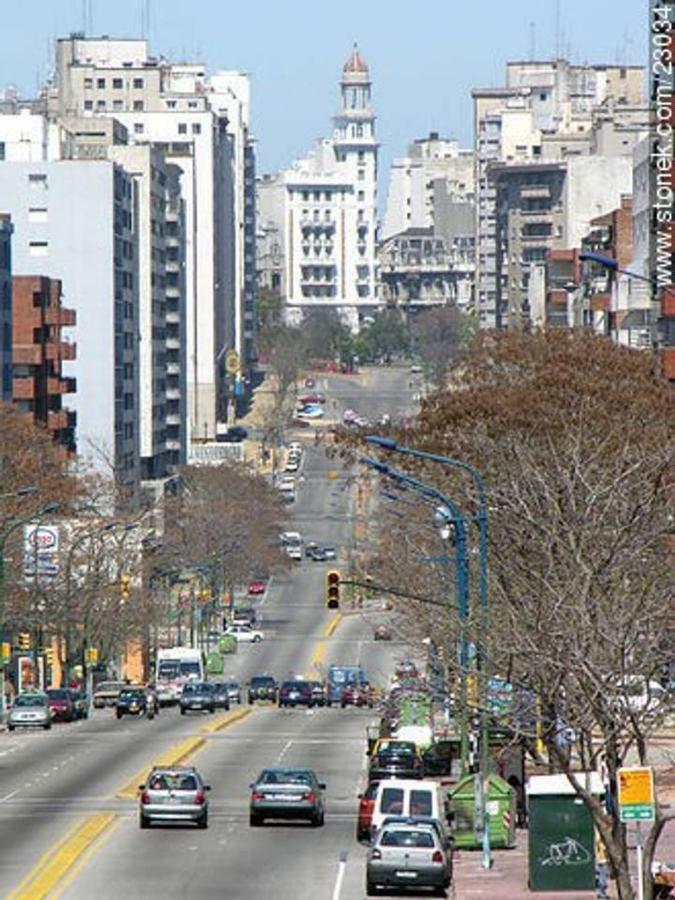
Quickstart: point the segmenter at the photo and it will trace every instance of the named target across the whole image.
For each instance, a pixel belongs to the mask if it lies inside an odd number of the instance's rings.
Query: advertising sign
[[[29,524],[24,527],[24,575],[28,578],[41,577],[52,578],[58,575],[60,570],[58,559],[59,549],[59,527],[42,524]]]
[[[642,821],[652,821],[655,817],[655,808],[653,771],[651,767],[628,767],[619,769],[617,774],[618,800],[621,822]]]

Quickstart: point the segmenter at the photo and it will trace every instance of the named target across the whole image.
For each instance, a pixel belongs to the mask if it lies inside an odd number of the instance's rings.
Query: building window
[[[192,109],[196,109],[198,104],[197,103],[196,101],[188,101],[188,108]]]
[[[139,77],[133,79],[133,87],[136,89],[142,89],[144,86],[144,79]]]
[[[48,211],[46,207],[29,207],[28,217],[30,223],[45,223],[48,219]]]
[[[139,134],[143,133],[144,131],[144,125],[141,123],[136,122],[138,123],[134,123],[134,133]]]
[[[34,173],[28,175],[29,185],[33,187],[39,187],[46,188],[47,184],[47,175],[40,173]]]
[[[123,108],[123,101],[121,100],[114,100],[113,103],[113,109],[116,110],[122,110]]]
[[[359,123],[356,127],[356,137],[363,137],[363,125]]]
[[[192,126],[192,133],[195,134],[200,134],[201,132],[201,124],[199,123],[193,123]]]
[[[123,79],[121,78],[113,78],[112,83],[113,90],[114,89],[122,89],[123,87]]]
[[[365,160],[365,153],[363,150],[359,150],[361,151],[358,151],[358,162],[362,164]]]
[[[84,103],[84,109],[87,110],[92,110],[93,108],[93,102],[90,100],[85,100]]]
[[[359,168],[358,173],[358,180],[361,181],[365,180],[365,170]]]
[[[48,242],[44,241],[30,241],[29,244],[29,255],[34,257],[41,256],[47,256],[48,252]]]
[[[181,134],[187,134],[187,124],[185,123],[178,123],[178,133]]]
[[[307,201],[309,200],[309,192],[305,191],[303,191],[302,194],[302,200],[306,202]]]
[[[93,80],[91,77],[88,77],[84,78],[84,87],[85,89],[89,89],[93,88]]]
[[[142,111],[144,108],[144,101],[142,100],[134,100],[133,103],[133,107],[134,111]]]
[[[106,106],[106,102],[103,100],[98,100],[96,103],[96,108],[99,110],[105,110]]]
[[[358,191],[357,194],[357,199],[360,203],[365,201],[365,192],[363,191]]]
[[[5,142],[0,142],[0,161],[4,161],[6,157],[6,149]]]
[[[176,107],[176,101],[174,100],[167,100],[166,103],[166,107],[170,109],[175,109]]]
[[[96,84],[98,89],[105,89],[106,85],[106,81],[105,78],[98,78]]]

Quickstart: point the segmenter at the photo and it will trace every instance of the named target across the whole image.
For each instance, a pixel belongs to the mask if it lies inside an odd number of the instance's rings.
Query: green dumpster
[[[236,638],[232,635],[224,635],[219,639],[218,649],[221,654],[231,654],[237,652],[237,643]]]
[[[208,655],[206,661],[206,670],[208,675],[222,675],[224,671],[224,663],[223,656],[218,651],[211,651]]]
[[[482,838],[476,801],[476,775],[467,775],[448,791],[449,811],[454,814],[453,825],[453,837],[457,848],[482,848]],[[486,809],[489,816],[490,844],[492,848],[511,848],[515,846],[516,804],[515,794],[510,785],[496,774],[490,774]]]
[[[532,776],[527,785],[529,816],[528,849],[529,863],[529,888],[534,891],[594,890],[595,884],[594,829],[590,813],[566,776],[562,775]],[[598,796],[604,792],[602,781],[596,772],[588,773],[575,773],[587,789]]]

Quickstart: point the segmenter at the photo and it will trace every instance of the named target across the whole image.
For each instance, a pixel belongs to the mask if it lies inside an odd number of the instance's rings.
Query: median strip
[[[154,767],[161,766],[169,768],[184,764],[206,745],[207,735],[223,730],[250,714],[252,710],[247,708],[243,708],[226,713],[201,728],[199,734],[185,739],[170,748],[139,771],[129,782],[116,792],[115,797],[122,799],[135,799],[138,794],[138,787],[140,783],[144,782],[148,771]]]
[[[44,854],[36,865],[21,882],[17,888],[8,895],[8,900],[40,900],[49,896],[96,840],[100,838],[118,817],[113,813],[104,813],[91,816],[71,828],[61,841]]]

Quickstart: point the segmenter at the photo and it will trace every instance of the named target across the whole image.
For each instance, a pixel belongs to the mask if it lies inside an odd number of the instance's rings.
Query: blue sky
[[[646,63],[648,0],[495,0],[426,0],[420,3],[393,0],[247,0],[0,0],[2,27],[0,33],[0,87],[15,83],[23,95],[31,95],[50,69],[53,39],[83,28],[83,9],[88,1],[92,7],[93,35],[140,37],[145,5],[151,6],[149,36],[153,53],[171,58],[204,61],[210,69],[233,68],[250,72],[253,86],[253,126],[258,142],[258,170],[267,172],[287,165],[293,158],[304,153],[318,137],[329,133],[331,115],[337,110],[339,72],[355,40],[371,68],[383,166],[394,156],[404,155],[408,142],[433,130],[458,138],[463,146],[470,146],[472,129],[471,87],[502,84],[506,59],[529,59],[533,48],[537,58],[552,58],[558,45],[572,61]]]

